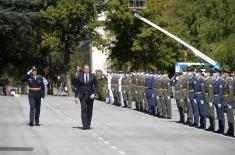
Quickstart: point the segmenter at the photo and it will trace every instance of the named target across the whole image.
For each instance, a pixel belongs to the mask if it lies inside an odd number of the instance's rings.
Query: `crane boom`
[[[218,63],[204,54],[200,51],[190,45],[176,36],[172,34],[164,29],[155,24],[143,17],[136,13],[135,12],[135,17],[136,17],[141,20],[155,28],[165,34],[178,42],[189,49],[198,57],[207,63],[213,66],[214,68],[219,69],[220,67],[219,63]]]

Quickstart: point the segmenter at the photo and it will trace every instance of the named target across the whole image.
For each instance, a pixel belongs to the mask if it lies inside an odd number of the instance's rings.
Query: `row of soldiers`
[[[118,73],[108,73],[107,78],[106,90],[109,97],[109,103],[138,110],[162,118],[171,119],[172,115],[171,102],[171,97],[173,94],[176,101],[180,117],[179,123],[187,124],[194,127],[206,129],[206,119],[209,118],[209,126],[208,131],[215,131],[215,113],[217,114],[219,129],[215,132],[220,133],[224,133],[225,127],[225,118],[224,113],[227,112],[228,128],[226,135],[234,135],[234,119],[235,97],[235,78],[231,77],[231,72],[225,71],[222,76],[220,70],[210,70],[203,72],[200,70],[195,71],[193,68],[184,70],[183,74],[177,73],[175,75],[174,80],[170,80],[167,72],[155,74],[142,72],[138,72],[125,74],[120,72]],[[172,90],[171,82],[175,84]]]
[[[107,80],[108,78],[107,89],[109,99],[109,103],[122,106],[120,107],[129,107],[136,110],[151,114],[158,117],[170,119],[172,117],[171,102],[171,91],[170,80],[167,73],[155,75],[151,73],[139,72],[134,73],[125,74],[121,73],[108,73]]]
[[[175,97],[180,117],[180,123],[185,123],[198,128],[205,129],[206,127],[206,119],[209,118],[209,126],[206,130],[210,131],[214,131],[218,133],[224,133],[225,127],[225,118],[224,113],[227,112],[228,129],[226,135],[234,136],[234,119],[235,97],[235,79],[231,75],[230,71],[224,71],[223,74],[218,70],[208,70],[203,73],[201,70],[194,71],[194,69],[186,69],[182,76],[179,72],[176,75]],[[215,112],[216,112],[218,120],[219,129],[215,131]],[[186,123],[185,121],[185,112],[187,116]]]

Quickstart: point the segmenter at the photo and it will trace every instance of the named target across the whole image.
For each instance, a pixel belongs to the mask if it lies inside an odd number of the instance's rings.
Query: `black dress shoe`
[[[224,133],[224,131],[220,129],[216,130],[218,131],[215,131],[215,133],[219,133],[220,134]]]
[[[196,128],[200,129],[204,129],[206,128],[202,125],[201,124],[200,126]]]
[[[34,124],[32,123],[27,124],[30,126],[34,126]]]
[[[38,123],[34,124],[37,126],[40,126],[40,124]]]
[[[215,130],[211,125],[210,127],[205,130],[209,131],[214,131]]]
[[[231,130],[227,130],[226,134],[224,135],[230,136],[234,136],[234,132]]]
[[[189,126],[194,127],[198,127],[198,124],[192,124]]]
[[[192,122],[187,120],[185,124],[188,125],[194,124]]]
[[[83,130],[88,130],[92,128],[89,127],[83,127]]]

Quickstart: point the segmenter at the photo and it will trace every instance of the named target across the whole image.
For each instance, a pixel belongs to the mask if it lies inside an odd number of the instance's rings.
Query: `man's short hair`
[[[83,67],[83,69],[87,66],[90,68],[89,64],[84,64]]]

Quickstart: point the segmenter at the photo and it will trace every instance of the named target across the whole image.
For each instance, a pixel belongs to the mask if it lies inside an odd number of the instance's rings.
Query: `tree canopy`
[[[232,0],[210,0],[206,1],[202,0],[148,0],[146,9],[138,12],[143,16],[167,30],[178,36],[221,64],[223,68],[235,71],[235,49],[231,47],[234,42],[234,28],[235,2]],[[128,10],[127,1],[121,0],[110,0],[108,4],[108,11],[107,15],[108,19],[106,24],[108,29],[116,36],[111,47],[111,52],[110,59],[114,61],[114,66],[121,62],[122,64],[131,63],[132,69],[137,69],[141,68],[148,69],[172,70],[176,61],[198,61],[192,53],[185,48],[165,36],[156,30],[145,24],[141,23],[133,16],[134,14],[132,11]]]

